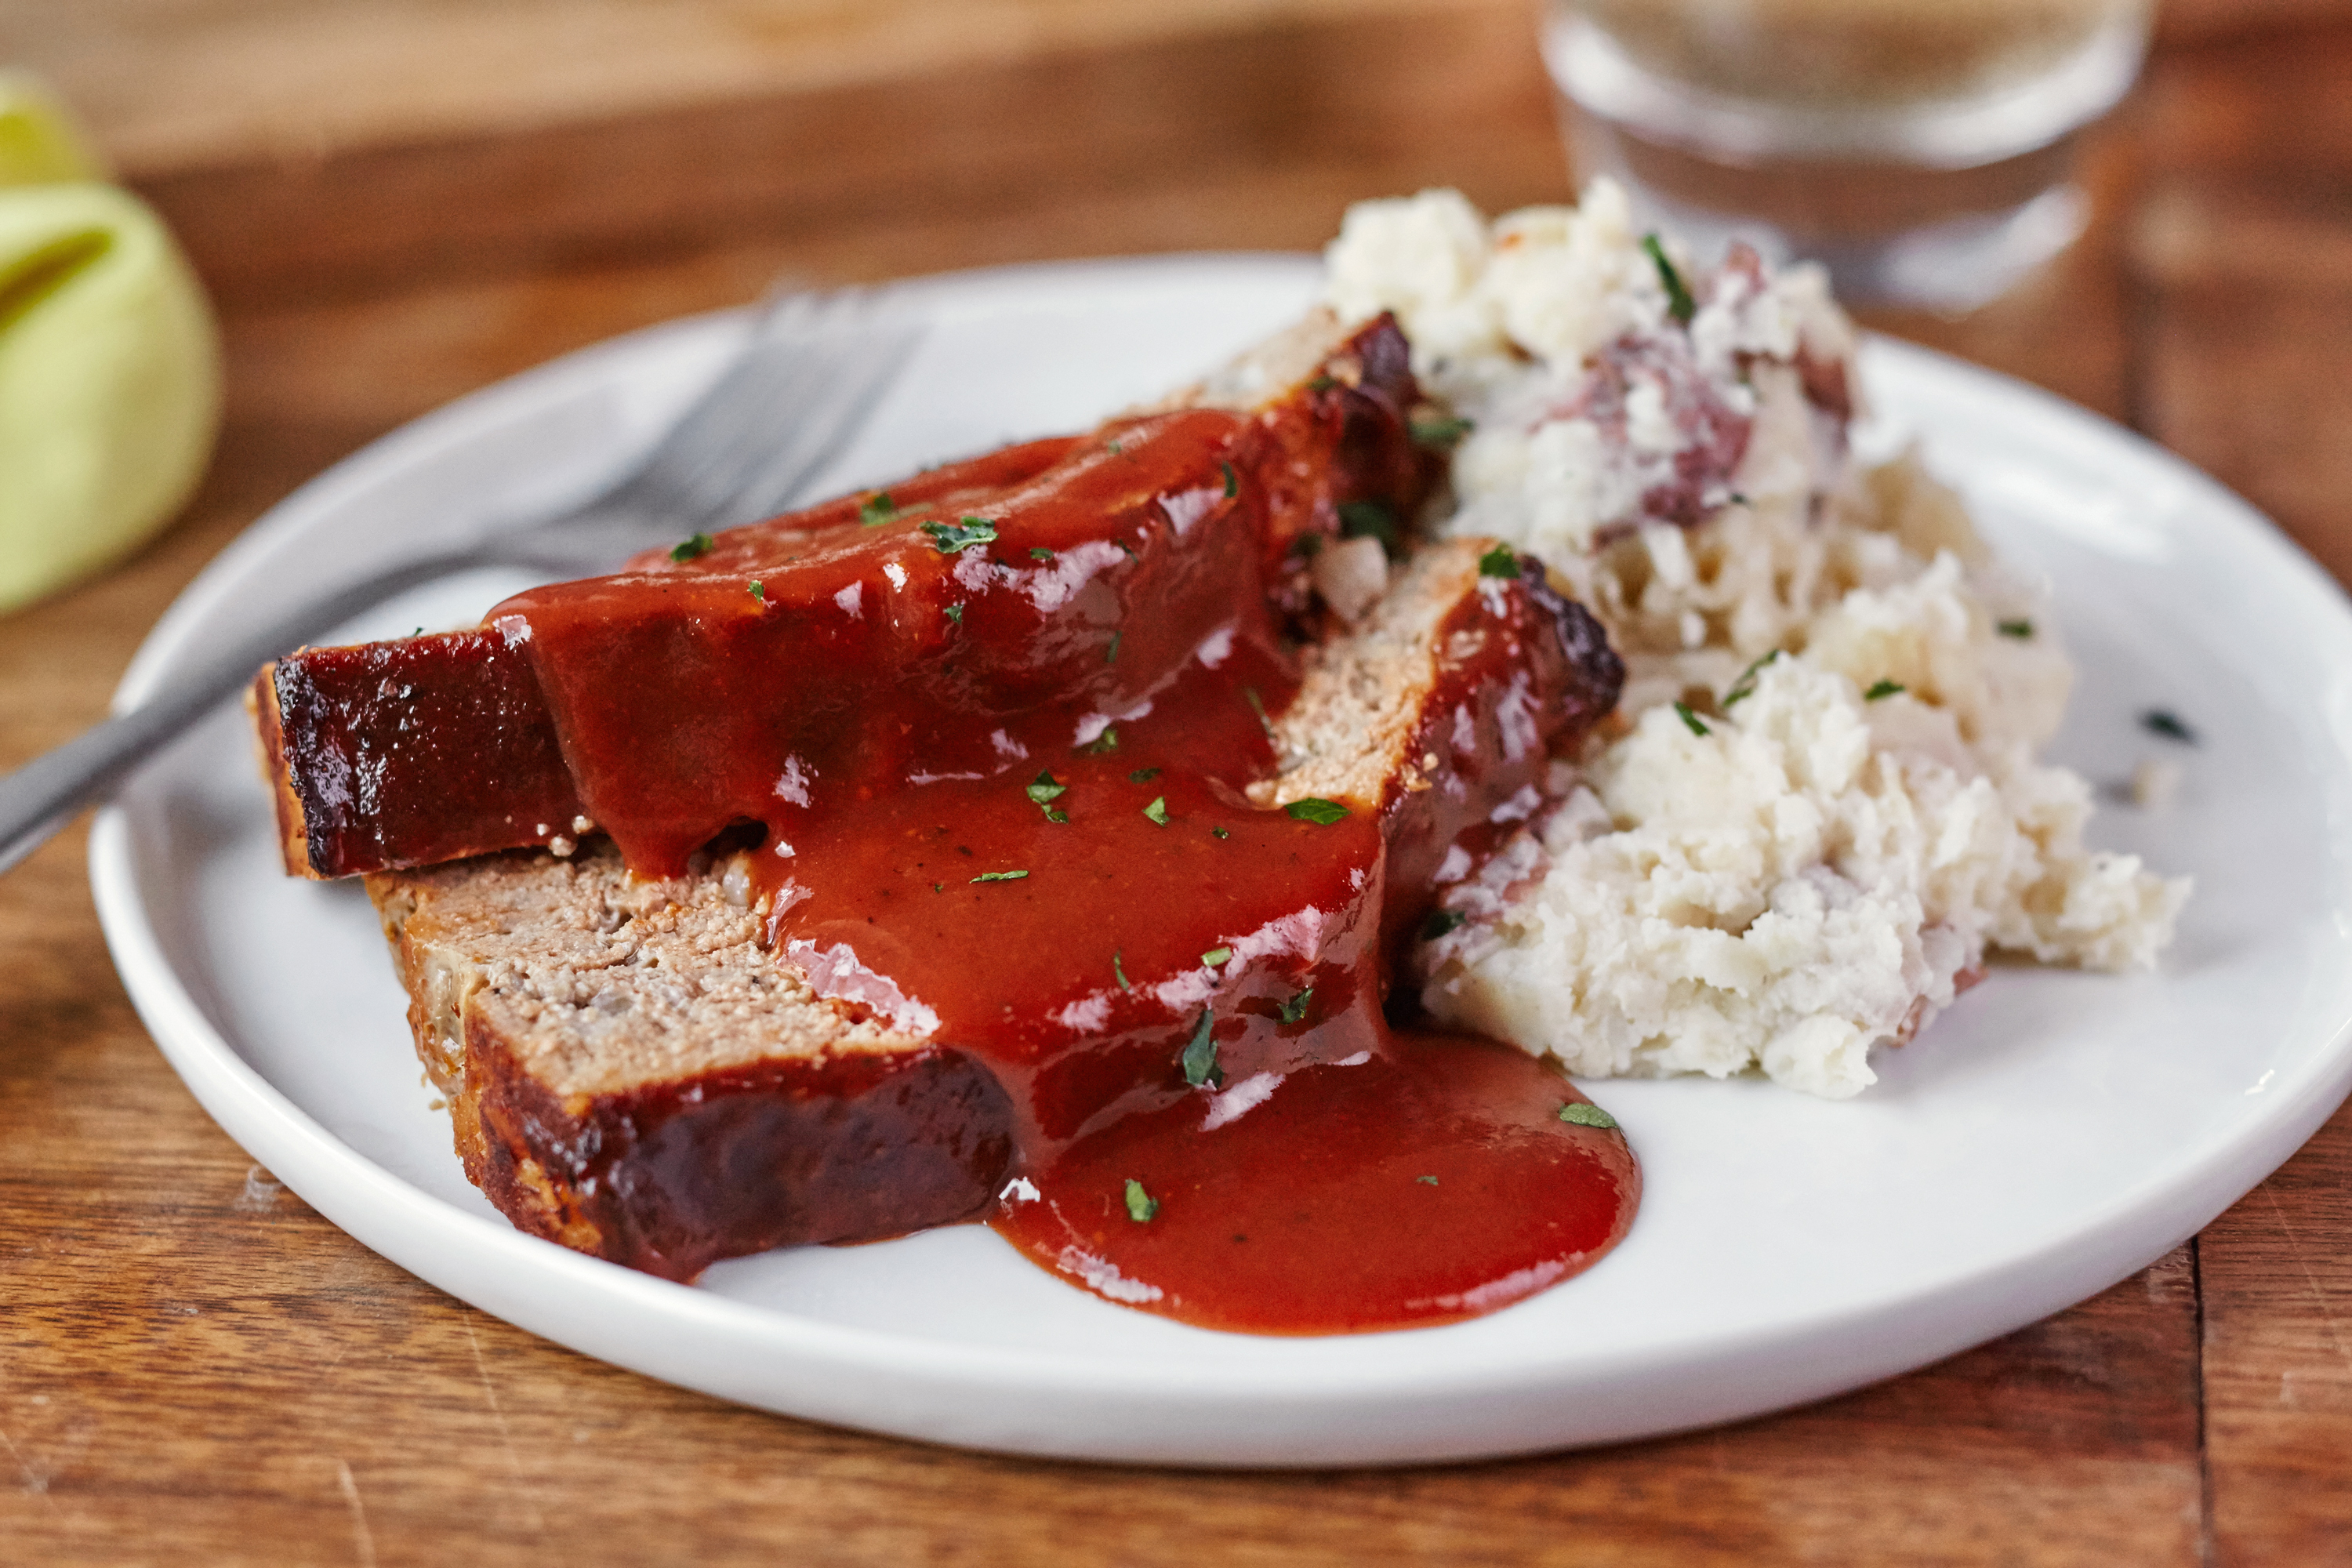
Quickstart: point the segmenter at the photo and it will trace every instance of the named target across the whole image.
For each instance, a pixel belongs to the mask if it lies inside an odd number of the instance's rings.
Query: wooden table
[[[2352,1111],[2196,1240],[2097,1299],[1995,1343],[1864,1393],[1735,1427],[1591,1453],[1429,1470],[1291,1475],[1155,1473],[976,1457],[803,1425],[669,1388],[540,1342],[421,1285],[321,1221],[212,1127],[158,1057],[125,1000],[95,926],[77,828],[0,883],[0,1557],[9,1562],[436,1563],[524,1548],[562,1562],[1352,1563],[2352,1563]],[[1568,182],[1520,0],[950,0],[325,4],[320,0],[0,3],[0,57],[43,67],[79,99],[131,179],[177,224],[222,305],[230,360],[230,422],[210,479],[177,528],[121,571],[0,625],[0,768],[92,721],[138,638],[200,563],[302,479],[403,419],[481,383],[621,329],[750,296],[778,269],[842,280],[1051,256],[1320,243],[1349,199],[1450,182],[1491,207],[1561,197]],[[2341,577],[2352,561],[2352,7],[2338,0],[2179,6],[2144,89],[2098,146],[2096,229],[2052,273],[1969,320],[1881,322],[2033,380],[2136,426],[2252,496]]]

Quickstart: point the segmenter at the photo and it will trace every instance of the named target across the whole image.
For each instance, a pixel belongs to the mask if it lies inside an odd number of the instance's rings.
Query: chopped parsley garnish
[[[1147,783],[1159,776],[1161,771],[1159,767],[1149,767],[1133,770],[1127,775],[1131,783]]]
[[[1907,688],[1903,684],[1888,679],[1881,679],[1871,686],[1864,694],[1865,701],[1875,701],[1906,691]]]
[[[1107,448],[1113,456],[1123,456],[1123,448],[1120,441],[1116,438],[1112,438],[1107,442]]]
[[[1232,464],[1228,461],[1221,463],[1224,487],[1223,495],[1228,499],[1233,499],[1238,496],[1239,489],[1237,476]]]
[[[1245,699],[1256,715],[1262,727],[1269,737],[1273,737],[1275,731],[1259,693],[1254,686],[1245,686],[1243,689]]]
[[[1157,825],[1165,826],[1169,820],[1164,796],[1158,796],[1142,810],[1142,815]]]
[[[698,531],[673,548],[669,554],[674,563],[684,563],[699,557],[709,552],[713,547],[713,541],[709,535]]]
[[[1607,1130],[1616,1129],[1619,1125],[1615,1119],[1598,1106],[1585,1101],[1577,1101],[1564,1104],[1558,1113],[1559,1120],[1568,1123]]]
[[[2198,743],[2196,734],[2183,721],[2169,711],[2159,709],[2151,709],[2143,712],[2139,718],[2142,727],[2154,733],[2191,745]]]
[[[2034,635],[2034,625],[2029,618],[2001,619],[1997,624],[1997,630],[2002,637],[2019,639],[2031,639]]]
[[[1099,755],[1114,753],[1118,750],[1119,743],[1116,726],[1107,726],[1096,740],[1078,749],[1087,754]]]
[[[1480,576],[1516,581],[1523,574],[1519,558],[1507,544],[1498,543],[1480,557],[1478,563]]]
[[[749,583],[748,591],[751,596],[764,605],[765,601],[763,584],[759,580],[754,579]]]
[[[1066,814],[1053,807],[1052,803],[1066,792],[1068,786],[1056,781],[1049,771],[1043,771],[1036,780],[1024,787],[1027,796],[1041,808],[1049,821],[1066,823],[1068,819]]]
[[[999,537],[994,523],[987,519],[967,516],[956,524],[929,521],[919,524],[921,531],[929,536],[938,551],[943,554],[953,554],[971,546],[992,542]]]
[[[1340,503],[1338,508],[1343,537],[1350,539],[1367,537],[1378,539],[1386,553],[1392,557],[1401,555],[1402,549],[1402,531],[1396,514],[1385,504],[1376,500],[1355,500]]]
[[[1677,700],[1673,705],[1674,710],[1692,734],[1703,737],[1711,733],[1706,724],[1684,702]]]
[[[1687,326],[1696,312],[1696,302],[1680,274],[1667,256],[1658,235],[1653,232],[1643,237],[1642,246],[1654,263],[1667,297],[1670,315],[1679,324]]]
[[[1004,882],[1026,879],[1031,874],[1025,869],[983,873],[970,879],[971,883]]]
[[[1121,952],[1115,949],[1113,965],[1115,979],[1122,991],[1131,991],[1132,987],[1124,973],[1121,959]]]
[[[1202,963],[1206,966],[1213,969],[1221,966],[1232,959],[1234,951],[1229,946],[1220,946],[1206,951],[1201,955]]]
[[[1181,1054],[1181,1067],[1188,1084],[1197,1088],[1205,1084],[1222,1087],[1224,1076],[1217,1064],[1217,1048],[1213,1034],[1213,1020],[1212,1011],[1204,1006],[1192,1037]]]
[[[1104,662],[1108,664],[1115,662],[1123,635],[1123,630],[1115,630],[1108,646]]]
[[[866,527],[878,527],[896,521],[899,511],[888,491],[878,491],[860,504],[857,514],[860,523]]]
[[[1420,929],[1420,939],[1424,942],[1436,941],[1465,924],[1467,918],[1457,911],[1443,909],[1434,909],[1426,919]]]
[[[1312,392],[1322,392],[1331,388],[1337,384],[1333,377],[1327,373],[1319,373],[1307,383],[1307,389]]]
[[[1160,1207],[1159,1201],[1150,1196],[1139,1180],[1127,1178],[1124,1184],[1124,1198],[1127,1210],[1131,1220],[1139,1224],[1151,1222]]]
[[[963,620],[964,607],[961,603],[947,607],[945,613],[951,621],[960,626]]]
[[[1775,647],[1750,663],[1725,694],[1717,706],[1727,711],[1729,707],[1753,694],[1759,674],[1767,666],[1780,658],[1780,650]]]
[[[1281,1022],[1285,1024],[1295,1024],[1302,1020],[1306,1014],[1314,993],[1312,987],[1307,987],[1280,1005],[1279,1015]]]
[[[1213,837],[1221,840],[1227,839],[1231,837],[1229,830],[1220,826],[1211,828]]]
[[[1337,823],[1349,815],[1347,807],[1336,802],[1321,797],[1307,797],[1287,804],[1284,808],[1286,814],[1294,819],[1326,826]]]
[[[1416,1183],[1434,1186],[1440,1185],[1439,1179],[1433,1175],[1422,1175],[1415,1178]]]
[[[1049,563],[1055,559],[1055,552],[1048,548],[1041,546],[1031,546],[1027,553],[1034,560]]]
[[[1423,447],[1442,449],[1449,448],[1455,445],[1474,428],[1472,421],[1451,416],[1409,421],[1409,436],[1415,444]]]

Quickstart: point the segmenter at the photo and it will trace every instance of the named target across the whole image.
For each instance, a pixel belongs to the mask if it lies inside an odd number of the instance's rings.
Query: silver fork
[[[142,704],[0,778],[0,875],[171,741],[252,680],[259,667],[393,595],[461,570],[488,564],[542,569],[551,579],[608,571],[636,551],[786,510],[828,457],[860,426],[896,379],[922,334],[917,321],[861,293],[786,294],[767,305],[735,360],[676,422],[639,467],[592,500],[559,516],[518,528],[484,525],[458,545],[408,558],[331,590],[188,669]]]

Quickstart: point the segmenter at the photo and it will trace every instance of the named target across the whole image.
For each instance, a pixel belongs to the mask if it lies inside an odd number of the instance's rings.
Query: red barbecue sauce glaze
[[[1285,478],[1239,416],[1200,410],[1139,418],[1093,438],[1020,447],[782,525],[734,531],[700,557],[508,602],[490,619],[520,617],[585,807],[640,871],[668,873],[730,824],[760,823],[757,879],[772,900],[769,940],[827,995],[988,1062],[1017,1106],[1018,1174],[988,1222],[1040,1265],[1112,1300],[1202,1325],[1265,1333],[1330,1333],[1441,1322],[1502,1307],[1595,1261],[1630,1225],[1640,1178],[1622,1135],[1559,1120],[1575,1092],[1531,1057],[1488,1042],[1393,1032],[1381,1011],[1397,925],[1387,873],[1400,860],[1425,874],[1444,844],[1395,844],[1369,807],[1325,824],[1253,805],[1244,791],[1276,769],[1265,714],[1281,712],[1300,678],[1267,606],[1266,580],[1293,541],[1269,538],[1265,498]],[[1129,1212],[1129,1177],[1159,1205],[1146,1220]],[[633,767],[656,745],[688,766]]]

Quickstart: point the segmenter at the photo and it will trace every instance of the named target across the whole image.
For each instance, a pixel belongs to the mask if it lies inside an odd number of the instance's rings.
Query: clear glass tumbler
[[[1544,45],[1582,175],[1611,174],[1627,185],[1640,209],[1703,250],[1746,238],[1777,259],[1798,254],[1826,261],[1841,292],[1852,299],[1963,310],[1990,300],[2074,240],[2086,208],[2074,180],[2075,135],[2126,93],[2146,53],[2151,0],[1549,0]]]

